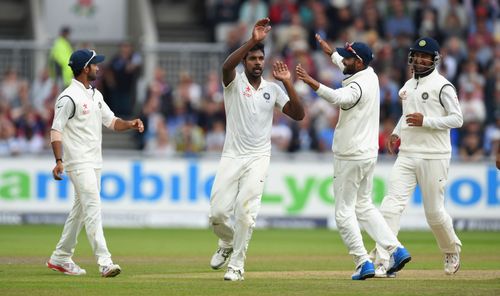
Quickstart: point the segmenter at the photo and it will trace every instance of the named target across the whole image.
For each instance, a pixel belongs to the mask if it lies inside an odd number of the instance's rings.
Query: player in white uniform
[[[221,159],[216,175],[211,195],[209,220],[214,232],[219,238],[217,250],[209,263],[213,269],[219,269],[229,260],[227,271],[224,276],[225,280],[235,281],[243,280],[245,256],[259,208],[269,165],[271,150],[271,132],[273,112],[275,106],[294,120],[303,120],[304,110],[291,81],[291,74],[284,63],[276,62],[273,66],[273,77],[282,82],[288,95],[275,83],[264,80],[262,74],[265,59],[263,41],[270,30],[269,18],[259,20],[255,25],[251,38],[225,60],[222,69],[225,108],[227,121],[226,136]],[[244,73],[237,73],[235,69],[241,61],[244,67]],[[234,215],[234,223],[230,220]]]
[[[102,154],[101,150],[102,136],[102,125],[117,131],[133,129],[143,132],[144,127],[140,119],[126,121],[116,117],[104,101],[101,93],[91,86],[90,82],[95,80],[98,69],[97,63],[104,61],[104,55],[97,55],[95,51],[86,49],[81,49],[72,53],[69,63],[75,77],[70,84],[59,96],[55,104],[55,113],[51,133],[51,144],[56,161],[56,165],[53,170],[53,177],[57,180],[63,180],[61,175],[65,169],[75,187],[75,196],[73,206],[65,223],[61,238],[50,258],[46,264],[48,268],[70,275],[85,275],[86,271],[73,262],[72,258],[80,231],[84,225],[86,233],[99,266],[99,271],[103,277],[114,277],[121,272],[120,266],[113,263],[105,241],[102,224],[100,198],[100,184],[102,164]]]
[[[356,268],[352,280],[363,280],[374,276],[375,272],[374,266],[364,246],[358,221],[372,238],[391,254],[391,260],[390,270],[395,271],[402,269],[411,259],[410,255],[393,234],[379,211],[375,208],[372,202],[372,194],[373,175],[378,153],[378,139],[380,96],[378,78],[373,69],[369,65],[373,57],[372,51],[366,44],[358,42],[351,44],[347,43],[344,48],[337,48],[335,53],[326,42],[318,35],[315,35],[323,50],[342,71],[349,76],[342,81],[342,88],[333,90],[313,79],[299,64],[296,70],[298,77],[311,87],[321,97],[330,103],[340,107],[339,119],[335,131],[332,147],[334,155],[334,177],[335,216],[337,227],[344,243],[353,257]]]
[[[418,183],[422,192],[424,209],[427,221],[444,256],[444,270],[446,274],[453,274],[459,270],[459,254],[461,250],[461,243],[454,231],[451,218],[444,208],[444,192],[447,179],[451,154],[450,129],[462,127],[463,119],[456,91],[452,84],[444,77],[438,73],[437,66],[440,59],[438,42],[431,38],[425,37],[417,40],[410,49],[408,62],[414,73],[413,78],[409,79],[399,92],[402,103],[402,115],[389,140],[388,147],[391,154],[397,141],[401,141],[398,156],[391,173],[389,190],[382,203],[380,209],[391,229],[397,235],[399,228],[400,218]],[[377,245],[375,255],[377,264],[376,277],[383,277],[387,276],[385,268],[389,255]]]

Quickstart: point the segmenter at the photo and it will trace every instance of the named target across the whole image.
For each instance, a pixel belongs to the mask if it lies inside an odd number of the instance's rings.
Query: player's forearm
[[[330,103],[334,105],[353,104],[358,100],[360,95],[359,92],[354,92],[352,88],[348,87],[345,87],[337,89],[333,89],[326,86],[321,83],[316,91],[319,96]]]
[[[291,80],[284,80],[283,83],[290,99],[289,104],[289,106],[286,114],[296,121],[300,121],[301,120],[305,117],[305,113],[304,108],[297,93],[294,88]]]
[[[56,161],[59,159],[62,159],[63,152],[62,145],[62,141],[52,141],[51,144],[54,156]]]
[[[228,56],[226,60],[224,61],[222,69],[224,74],[233,71],[238,65],[251,48],[257,44],[258,42],[251,38],[236,50]]]
[[[112,125],[112,129],[116,131],[123,131],[128,130],[133,128],[133,126],[132,121],[129,121],[123,120],[120,118],[116,118],[116,119]]]

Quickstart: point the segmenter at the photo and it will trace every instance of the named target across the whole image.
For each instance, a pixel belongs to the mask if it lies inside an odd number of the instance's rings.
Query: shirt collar
[[[261,75],[261,82],[258,89],[262,89],[266,87],[268,83]],[[249,85],[252,86],[248,80],[248,79],[245,72],[243,72],[241,73],[243,81]]]
[[[90,88],[86,88],[85,85],[76,79],[73,78],[72,80],[74,84],[75,83],[81,87],[86,90],[90,90],[92,89],[92,85]]]
[[[371,67],[366,67],[366,68],[362,70],[355,73],[348,77],[343,80],[343,84],[347,84],[359,77],[363,75],[368,72],[373,72],[373,68]]]
[[[432,80],[433,79],[439,74],[437,68],[435,68],[431,73],[425,76],[417,78],[413,77],[413,79],[418,80],[420,82],[424,82],[428,80]]]

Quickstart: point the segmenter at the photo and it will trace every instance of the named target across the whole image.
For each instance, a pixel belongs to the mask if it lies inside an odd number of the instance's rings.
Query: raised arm
[[[236,50],[228,56],[224,63],[222,67],[222,76],[223,82],[225,86],[229,85],[234,79],[236,75],[235,69],[251,48],[263,40],[264,40],[271,28],[269,25],[271,19],[267,18],[258,20],[254,26],[251,38]]]
[[[290,99],[285,105],[282,110],[288,116],[297,121],[299,121],[303,119],[305,115],[305,112],[299,97],[294,88],[291,78],[291,74],[288,69],[287,65],[281,61],[277,61],[273,66],[273,74],[274,78],[282,82],[285,88]]]

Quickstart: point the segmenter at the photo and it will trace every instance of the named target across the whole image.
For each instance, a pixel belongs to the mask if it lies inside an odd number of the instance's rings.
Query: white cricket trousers
[[[452,219],[446,211],[444,207],[444,196],[445,186],[447,182],[449,166],[449,159],[423,159],[398,156],[390,175],[388,194],[384,198],[380,210],[392,231],[397,235],[399,231],[401,216],[418,183],[422,193],[423,203],[426,219],[437,241],[440,250],[444,253],[459,253],[462,245],[453,228]],[[377,245],[376,253],[377,257],[375,261],[380,263],[384,263],[389,259],[389,255]]]
[[[260,207],[265,181],[267,177],[270,160],[270,156],[257,156],[259,157],[237,158],[222,157],[217,171],[211,194],[209,220],[214,232],[219,238],[218,245],[224,248],[233,248],[233,252],[230,258],[228,266],[234,269],[244,271],[244,263],[248,246],[255,224],[258,212]],[[234,217],[234,223],[230,220]]]
[[[353,258],[356,267],[368,260],[370,260],[362,239],[361,231],[358,222],[369,235],[374,240],[390,253],[401,245],[394,234],[388,226],[380,212],[374,206],[372,200],[372,190],[374,170],[376,162],[376,158],[361,160],[340,160],[334,158],[334,178],[333,182],[335,203],[335,217],[338,230],[343,241]]]
[[[60,263],[71,262],[75,247],[77,243],[77,238],[83,226],[85,225],[87,236],[99,266],[105,266],[112,264],[111,255],[107,247],[103,231],[101,212],[100,189],[101,169],[85,168],[67,172],[75,188],[75,196],[73,206],[68,216],[59,242],[51,257],[51,261]]]

